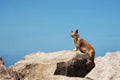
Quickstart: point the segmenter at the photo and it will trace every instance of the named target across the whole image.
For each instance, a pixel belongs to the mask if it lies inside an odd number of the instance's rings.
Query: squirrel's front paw
[[[76,47],[74,50],[75,51],[77,51]]]

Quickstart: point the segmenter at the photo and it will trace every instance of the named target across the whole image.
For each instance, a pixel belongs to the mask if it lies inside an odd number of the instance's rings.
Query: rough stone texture
[[[7,69],[8,74],[15,80],[20,80],[16,71],[15,71],[13,66],[9,66]]]
[[[103,57],[99,57],[95,59],[95,64],[96,64],[94,69],[91,68],[95,65],[89,65],[91,64],[91,62],[87,57],[87,56],[80,54],[81,55],[76,55],[76,52],[72,51],[61,51],[57,52],[51,53],[46,54],[41,52],[35,53],[28,55],[23,59],[15,64],[14,66],[11,66],[7,68],[4,65],[4,63],[1,57],[0,58],[0,80],[120,80],[120,52],[108,53]],[[75,77],[76,76],[80,76],[78,75],[83,72],[81,71],[85,69],[89,72],[89,70],[92,69],[87,75],[85,78]],[[85,66],[85,67],[80,66],[79,64],[81,64]],[[74,77],[65,77],[67,76],[72,76]],[[66,76],[62,76],[62,75],[66,75]],[[76,64],[77,66],[77,67],[75,66]],[[76,74],[77,72],[78,74]],[[88,66],[90,67],[87,67]],[[81,69],[78,69],[79,68]],[[54,75],[55,74],[57,75]]]
[[[57,75],[58,76],[51,76],[46,78],[46,80],[92,80],[90,79],[85,78],[73,77],[69,77]]]
[[[8,72],[5,66],[4,67],[4,62],[1,56],[0,59],[0,80],[13,80],[15,79],[11,77]]]
[[[4,66],[4,62],[1,56],[0,57],[0,66]]]
[[[46,53],[39,52],[32,54],[28,55],[23,59],[15,64],[14,66],[14,70],[17,72],[18,76],[20,79],[21,80],[46,80],[46,78],[54,75],[54,74],[58,75],[62,75],[78,77],[82,76],[82,77],[86,75],[93,67],[88,68],[89,65],[90,67],[92,63],[89,61],[88,57],[84,57],[87,55],[82,54],[80,55],[85,55],[80,57],[81,56],[75,55],[78,54],[74,51],[61,51],[52,53],[44,54]],[[49,77],[49,80],[57,80],[57,79],[53,79],[53,77],[50,79]],[[77,79],[70,79],[73,80],[79,80]],[[62,79],[61,76],[59,79],[63,80]],[[54,76],[56,78],[58,77],[56,77]],[[80,66],[81,65],[83,66]],[[67,80],[67,77],[66,78]]]
[[[61,62],[57,63],[57,68],[55,72],[55,75],[65,75],[71,77],[83,77],[87,75],[85,74],[88,74],[94,67],[95,66],[94,63],[91,62],[88,56],[89,55],[83,54],[77,54],[74,58],[69,61],[65,62]]]
[[[96,58],[95,63],[96,63],[96,67],[85,77],[88,77],[94,80],[120,80],[120,52],[115,52],[113,53],[107,53],[104,57],[100,57]]]

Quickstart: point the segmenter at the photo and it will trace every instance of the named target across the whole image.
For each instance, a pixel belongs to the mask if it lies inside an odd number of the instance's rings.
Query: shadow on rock
[[[58,75],[63,75],[71,77],[85,77],[95,66],[95,64],[89,59],[88,55],[84,54],[77,54],[73,59],[67,62],[61,62],[57,63],[57,67],[55,73],[53,74]]]

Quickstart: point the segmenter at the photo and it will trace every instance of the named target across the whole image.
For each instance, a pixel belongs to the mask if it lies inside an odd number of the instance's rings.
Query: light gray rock
[[[0,80],[14,80],[14,78],[10,76],[8,72],[6,67],[4,66],[4,62],[1,56],[0,59]]]
[[[57,67],[55,73],[55,75],[63,75],[71,77],[85,77],[87,73],[88,74],[94,67],[96,65],[93,63],[92,62],[88,56],[89,55],[83,54],[77,54],[74,58],[70,60],[65,62],[61,62],[57,63]]]
[[[15,80],[19,80],[19,78],[17,72],[15,71],[13,66],[9,66],[6,70],[11,77]]]
[[[57,75],[58,76],[51,76],[46,78],[46,80],[91,80],[89,79],[76,77],[69,77]]]
[[[89,59],[84,55],[83,54],[77,55],[78,54],[74,51],[57,51],[59,52],[47,53],[39,52],[31,54],[30,54],[26,56],[21,60],[14,65],[7,68],[4,65],[4,63],[1,57],[0,60],[0,80],[120,80],[120,52],[108,53],[103,57],[99,57],[95,59],[95,68],[90,68],[91,64],[87,64],[86,66],[86,63]],[[82,70],[80,69],[86,69],[85,70],[89,69],[89,68],[93,70],[84,77],[86,78],[81,78],[79,74],[81,74]],[[74,68],[76,67],[75,65],[77,64],[77,69]],[[76,77],[76,73],[78,73],[77,75]],[[85,66],[83,66],[84,63]],[[84,67],[82,68],[81,67],[81,66]],[[71,77],[66,77],[69,76]],[[81,65],[80,67],[80,63]],[[88,65],[88,69],[87,67]],[[75,70],[77,71],[74,71]],[[84,74],[84,71],[83,72]]]
[[[100,57],[96,58],[95,62],[96,66],[86,77],[89,77],[95,80],[120,80],[120,52],[116,52],[112,53],[109,52],[107,53],[106,54],[104,57]]]
[[[77,75],[77,78],[78,76],[80,77],[82,73],[82,76],[87,74],[92,68],[89,68],[87,67],[92,65],[89,65],[93,63],[87,64],[86,65],[88,58],[89,57],[84,57],[81,55],[87,56],[83,54],[80,55],[82,56],[78,56],[76,52],[77,51],[57,51],[59,52],[47,53],[39,52],[31,54],[26,56],[21,60],[14,65],[14,69],[17,73],[19,78],[21,79],[19,80],[47,80],[45,79],[54,80],[63,80],[61,79],[65,80],[69,79],[70,80],[78,80],[80,79],[74,78],[76,79],[67,77],[62,76],[64,77],[58,77],[54,75],[60,75],[62,74],[68,76],[68,71],[70,75],[71,73],[73,77]],[[60,64],[60,67],[58,64],[60,63],[68,63],[66,64],[71,63],[68,65]],[[70,67],[71,65],[72,67],[68,69],[67,67]],[[82,79],[82,78],[79,80],[85,80],[84,79],[84,78]],[[70,71],[68,70],[72,69],[74,70]],[[84,61],[84,66],[83,64]],[[75,69],[74,67],[75,64]],[[76,57],[77,55],[77,59]],[[80,61],[82,62],[79,62]],[[75,72],[72,72],[73,71]],[[63,79],[64,78],[66,79]]]

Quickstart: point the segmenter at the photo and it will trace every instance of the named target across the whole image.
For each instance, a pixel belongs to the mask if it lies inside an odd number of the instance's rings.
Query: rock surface
[[[4,66],[4,62],[1,56],[0,59],[0,80],[13,80],[15,79],[11,76],[9,74],[6,67]]]
[[[17,73],[19,78],[21,79],[19,80],[46,80],[46,78],[54,75],[54,74],[57,75],[63,75],[73,77],[84,77],[94,66],[95,65],[91,62],[90,62],[89,61],[89,60],[88,56],[87,56],[83,54],[80,54],[81,56],[76,55],[77,53],[74,51],[58,51],[60,52],[49,53],[47,54],[40,52],[28,55],[22,60],[18,62],[14,65],[14,69]],[[49,78],[49,80],[55,80],[53,78],[53,76],[52,79]],[[90,63],[89,64],[85,64],[87,63],[88,63],[88,62]],[[61,78],[62,77],[58,78],[61,79]],[[83,55],[85,56],[83,56],[81,55]]]
[[[58,76],[51,76],[46,78],[46,80],[92,80],[90,79],[85,78],[73,77],[69,77],[57,75]]]
[[[89,60],[88,56],[82,54],[78,55],[77,54],[76,52],[72,51],[58,51],[60,52],[49,53],[45,54],[47,53],[40,52],[34,53],[26,56],[21,60],[14,65],[7,68],[4,65],[4,63],[1,57],[0,60],[0,80],[120,80],[120,52],[108,53],[103,57],[99,57],[95,59],[95,64],[95,68],[93,68],[94,66]],[[86,74],[84,70],[87,70],[85,71],[91,73]],[[81,77],[86,76],[83,78]],[[90,71],[91,69],[93,70],[91,71]],[[85,75],[80,75],[83,74]],[[80,65],[81,64],[83,65]]]
[[[91,62],[88,56],[89,55],[83,54],[77,54],[74,58],[68,61],[61,62],[57,63],[57,68],[55,72],[55,75],[63,75],[71,77],[85,77],[86,75],[87,74],[94,68],[95,64],[93,62],[92,64],[92,60]]]
[[[113,53],[105,53],[107,54],[103,57],[99,57],[95,59],[97,60],[95,60],[96,66],[86,77],[89,77],[93,79],[94,80],[120,80],[120,52],[115,52]]]

